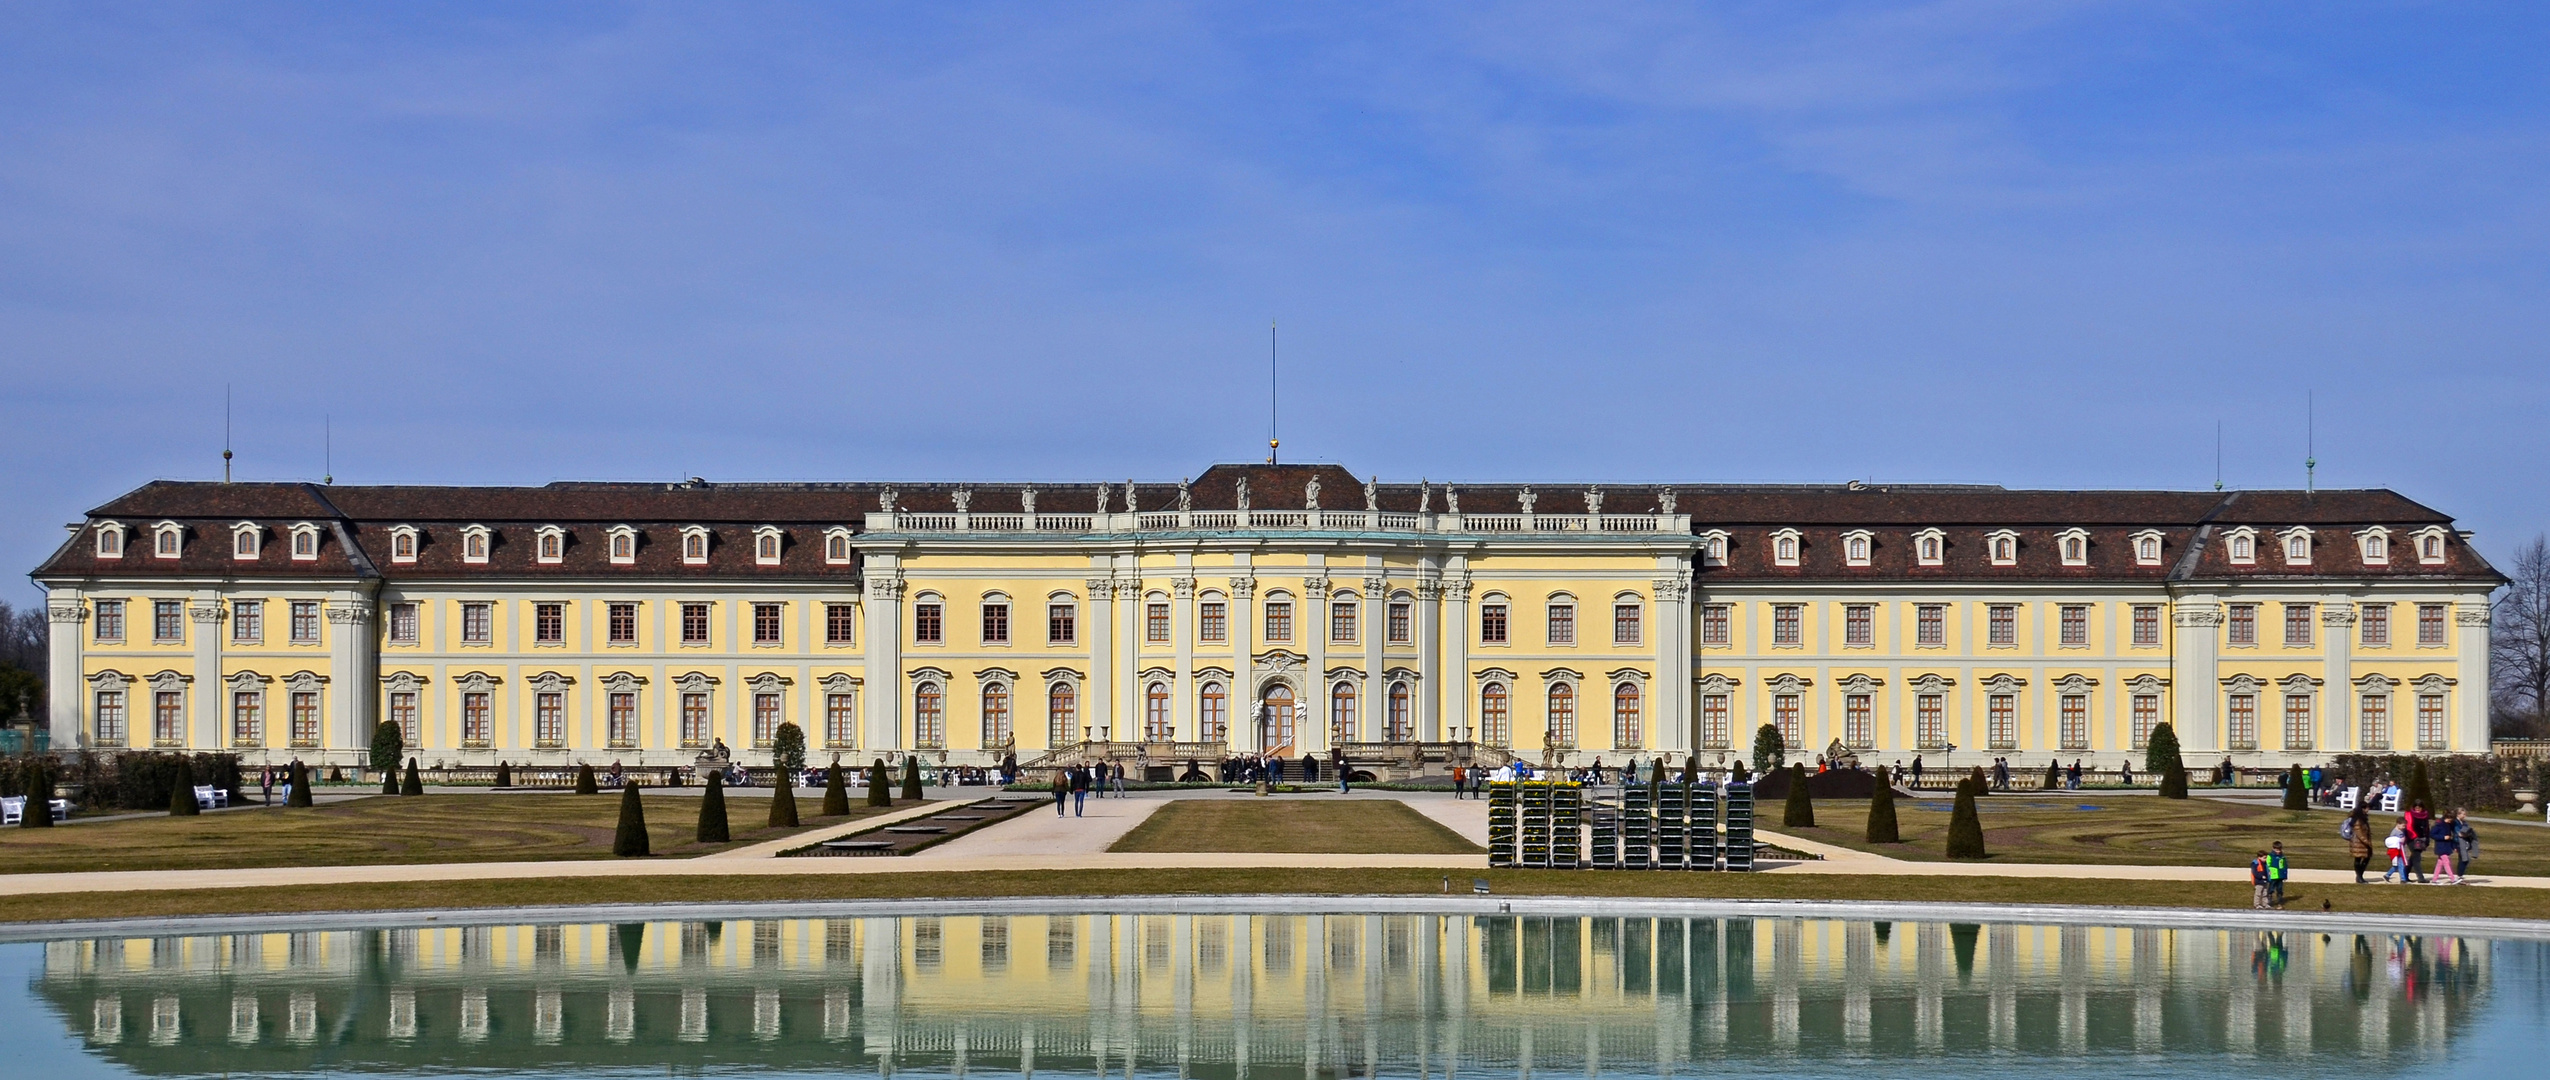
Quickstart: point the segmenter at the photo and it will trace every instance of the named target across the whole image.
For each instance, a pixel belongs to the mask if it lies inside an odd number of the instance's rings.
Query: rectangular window
[[[2016,607],[2012,605],[1990,605],[1987,612],[1988,630],[1988,644],[1994,646],[2016,646]]]
[[[1076,605],[1069,602],[1057,602],[1049,605],[1048,614],[1048,645],[1070,645],[1076,643]]]
[[[2132,642],[2134,646],[2152,647],[2161,645],[2160,605],[2143,604],[2132,607]]]
[[[295,747],[307,747],[319,745],[320,740],[320,695],[316,692],[295,692],[290,695],[291,721],[291,741]]]
[[[462,742],[465,747],[486,747],[491,741],[490,693],[474,692],[462,695]]]
[[[233,642],[247,644],[261,643],[263,639],[262,619],[263,601],[252,599],[238,599],[231,602]]]
[[[320,640],[320,605],[314,601],[291,601],[289,611],[291,641],[296,644],[317,644]]]
[[[1289,642],[1292,637],[1292,608],[1288,601],[1268,601],[1265,610],[1265,637],[1268,642]]]
[[[536,745],[542,747],[563,747],[565,739],[564,693],[544,692],[535,695],[535,735]]]
[[[2016,695],[1996,694],[1988,696],[1987,707],[1987,739],[1990,748],[1996,750],[2012,750],[2017,748]]]
[[[95,604],[95,640],[102,643],[122,642],[124,636],[124,603],[120,600],[97,600]]]
[[[1349,643],[1358,640],[1358,605],[1352,601],[1332,601],[1330,605],[1330,633],[1332,642]]]
[[[711,640],[710,619],[711,604],[705,603],[683,603],[680,610],[680,624],[681,642],[685,644],[706,644]]]
[[[2235,694],[2229,696],[2227,710],[2227,734],[2231,750],[2255,750],[2257,746],[2257,697],[2250,694]]]
[[[2086,695],[2061,695],[2059,702],[2059,714],[2061,749],[2078,751],[2088,749],[2088,700]]]
[[[680,701],[680,740],[684,747],[707,747],[710,722],[709,694],[702,692],[682,693]]]
[[[95,734],[98,741],[104,746],[119,747],[126,745],[125,697],[122,691],[99,691],[95,698]]]
[[[2390,604],[2367,604],[2362,607],[2359,621],[2362,646],[2368,647],[2387,647],[2390,643],[2389,622]]]
[[[2131,748],[2137,750],[2146,749],[2152,730],[2159,724],[2160,708],[2160,696],[2152,694],[2139,694],[2132,697],[2131,705],[2132,713]]]
[[[1774,726],[1781,736],[1785,747],[1802,747],[1800,725],[1801,696],[1792,694],[1774,695]]]
[[[2421,604],[2418,608],[2418,643],[2422,646],[2440,646],[2446,644],[2445,615],[2445,606],[2441,604]]]
[[[1483,644],[1504,644],[1509,641],[1508,620],[1508,607],[1502,603],[1482,604],[1480,611],[1480,639]]]
[[[2228,606],[2226,625],[2226,640],[2228,644],[2244,646],[2257,644],[2256,604],[2233,604]]]
[[[826,694],[825,714],[826,718],[825,737],[827,747],[842,748],[854,746],[857,723],[853,695],[845,693]]]
[[[1944,695],[1934,694],[1917,695],[1916,706],[1916,746],[1925,750],[1935,750],[1947,744],[1944,705]]]
[[[1199,604],[1198,635],[1199,641],[1205,643],[1222,643],[1227,641],[1227,609],[1225,603],[1220,601],[1207,601]]]
[[[984,603],[981,608],[981,642],[987,645],[1004,645],[1010,642],[1010,610],[1007,603]]]
[[[389,720],[400,733],[403,746],[412,750],[421,746],[418,709],[418,694],[414,692],[396,692],[389,695]]]
[[[537,603],[533,605],[534,619],[534,644],[562,644],[564,640],[564,605],[560,603]]]
[[[2284,644],[2289,647],[2309,647],[2313,642],[2312,621],[2313,605],[2305,603],[2286,603],[2284,607]]]
[[[2312,704],[2311,694],[2286,694],[2284,698],[2284,747],[2289,750],[2310,750],[2314,743]]]
[[[1077,704],[1076,688],[1069,682],[1057,681],[1048,687],[1048,709],[1049,746],[1060,747],[1082,740],[1083,734],[1076,726]]]
[[[2418,699],[2417,739],[2420,750],[2443,750],[2448,746],[2445,716],[2445,700],[2442,694],[2421,694]]]
[[[419,641],[420,633],[417,604],[410,602],[390,605],[388,625],[389,641],[399,644],[414,644]]]
[[[2367,750],[2387,750],[2390,744],[2389,694],[2366,694],[2361,697],[2359,719],[2359,740],[2361,748]]]
[[[633,602],[614,602],[606,607],[606,639],[609,644],[636,644],[638,640],[638,605]]]
[[[1572,604],[1553,604],[1548,608],[1547,629],[1547,642],[1552,645],[1574,645],[1576,640],[1575,627],[1575,610]]]
[[[1775,605],[1773,609],[1774,622],[1773,645],[1802,645],[1802,608],[1798,605]]]
[[[1730,735],[1729,694],[1710,694],[1702,696],[1702,736],[1704,748],[1723,749],[1729,745]]]
[[[492,642],[492,605],[485,603],[467,603],[462,605],[462,625],[461,641],[470,644],[487,644]]]
[[[637,746],[637,695],[633,692],[615,692],[610,694],[607,703],[607,728],[606,735],[609,745],[614,748],[626,748]]]
[[[777,645],[783,642],[782,622],[783,616],[783,605],[779,603],[756,603],[752,605],[753,615],[753,640],[755,644]]]
[[[2088,609],[2087,605],[2062,605],[2059,609],[2060,641],[2063,646],[2081,647],[2089,644]]]
[[[781,722],[781,694],[771,693],[754,694],[754,721],[752,735],[753,745],[758,748],[766,748],[774,745],[777,728]]]
[[[1614,606],[1614,632],[1613,637],[1615,645],[1637,645],[1642,641],[1642,606],[1634,603],[1621,603]]]
[[[1145,641],[1153,643],[1169,643],[1171,639],[1171,605],[1166,602],[1150,602],[1145,605]]]
[[[154,694],[154,741],[157,746],[184,745],[183,703],[183,693],[179,691],[162,691]]]
[[[857,617],[855,605],[845,603],[825,604],[826,644],[831,645],[852,645],[856,643]]]
[[[1922,646],[1945,646],[1945,609],[1944,605],[1918,605],[1916,612],[1916,644]]]
[[[1873,646],[1873,607],[1869,605],[1845,605],[1845,644],[1852,646]]]
[[[261,714],[262,693],[249,691],[233,693],[233,728],[231,742],[232,747],[254,747],[262,744]]]
[[[1387,641],[1392,644],[1407,644],[1412,642],[1412,605],[1407,602],[1391,602],[1387,608]]]
[[[154,629],[154,641],[165,643],[181,642],[183,638],[184,612],[181,602],[169,600],[153,601]]]
[[[1872,695],[1853,694],[1845,696],[1845,720],[1844,739],[1847,746],[1859,749],[1870,748],[1873,744]]]
[[[914,606],[914,639],[917,643],[934,644],[944,642],[943,606],[936,603],[921,603]]]
[[[1724,604],[1708,604],[1702,606],[1701,623],[1701,644],[1725,646],[1731,643],[1731,607]]]

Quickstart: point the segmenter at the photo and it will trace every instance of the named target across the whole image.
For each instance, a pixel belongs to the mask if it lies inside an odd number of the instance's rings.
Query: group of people
[[[1050,787],[1058,817],[1064,815],[1067,801],[1071,816],[1082,816],[1086,799],[1093,793],[1102,798],[1108,795],[1110,788],[1115,796],[1124,798],[1127,770],[1122,764],[1101,761],[1067,767],[1055,771]]]
[[[2411,805],[2385,837],[2377,842],[2367,809],[2359,804],[2341,825],[2341,836],[2348,842],[2357,884],[2368,883],[2365,873],[2377,849],[2387,857],[2388,865],[2381,879],[2387,883],[2465,884],[2468,867],[2477,857],[2479,838],[2466,809],[2455,808],[2441,813],[2429,812],[2422,802]],[[2433,852],[2432,877],[2427,873],[2427,852]]]

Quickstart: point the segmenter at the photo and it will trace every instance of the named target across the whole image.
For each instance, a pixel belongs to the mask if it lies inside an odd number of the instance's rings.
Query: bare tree
[[[2506,592],[2496,601],[2491,625],[2492,733],[2500,736],[2539,738],[2550,734],[2550,536],[2540,535],[2516,551]]]
[[[6,601],[0,601],[0,724],[43,716],[46,706],[45,679],[48,667],[49,624],[42,609],[19,612]]]

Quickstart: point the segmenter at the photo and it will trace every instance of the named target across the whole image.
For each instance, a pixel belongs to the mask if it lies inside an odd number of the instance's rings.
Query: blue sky
[[[2264,5],[2136,3],[1593,5],[376,5],[15,3],[0,7],[0,355],[6,373],[0,563],[31,568],[83,510],[152,477],[218,477],[223,385],[234,385],[241,478],[318,478],[328,419],[340,482],[542,483],[554,479],[1167,479],[1263,454],[1267,321],[1282,322],[1286,454],[1392,478],[1959,482],[2055,487],[2210,486],[2219,420],[2231,486],[2299,486],[2310,393],[2323,486],[2390,486],[2455,515],[2496,555],[2550,525],[2544,284],[2550,273],[2549,9],[2515,4]]]

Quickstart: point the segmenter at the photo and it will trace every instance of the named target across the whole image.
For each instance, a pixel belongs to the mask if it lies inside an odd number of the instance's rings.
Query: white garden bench
[[[2351,812],[2358,807],[2360,790],[2350,784],[2339,792],[2337,806],[2343,811]]]
[[[228,795],[227,790],[208,785],[198,785],[193,788],[194,795],[199,808],[204,809],[226,808],[228,804]]]
[[[22,823],[28,800],[22,796],[0,798],[0,825],[17,825]],[[49,800],[48,808],[53,821],[64,821],[68,819],[70,804],[66,799]]]
[[[2386,789],[2382,797],[2380,808],[2382,813],[2398,813],[2400,808],[2401,793],[2397,788]]]

